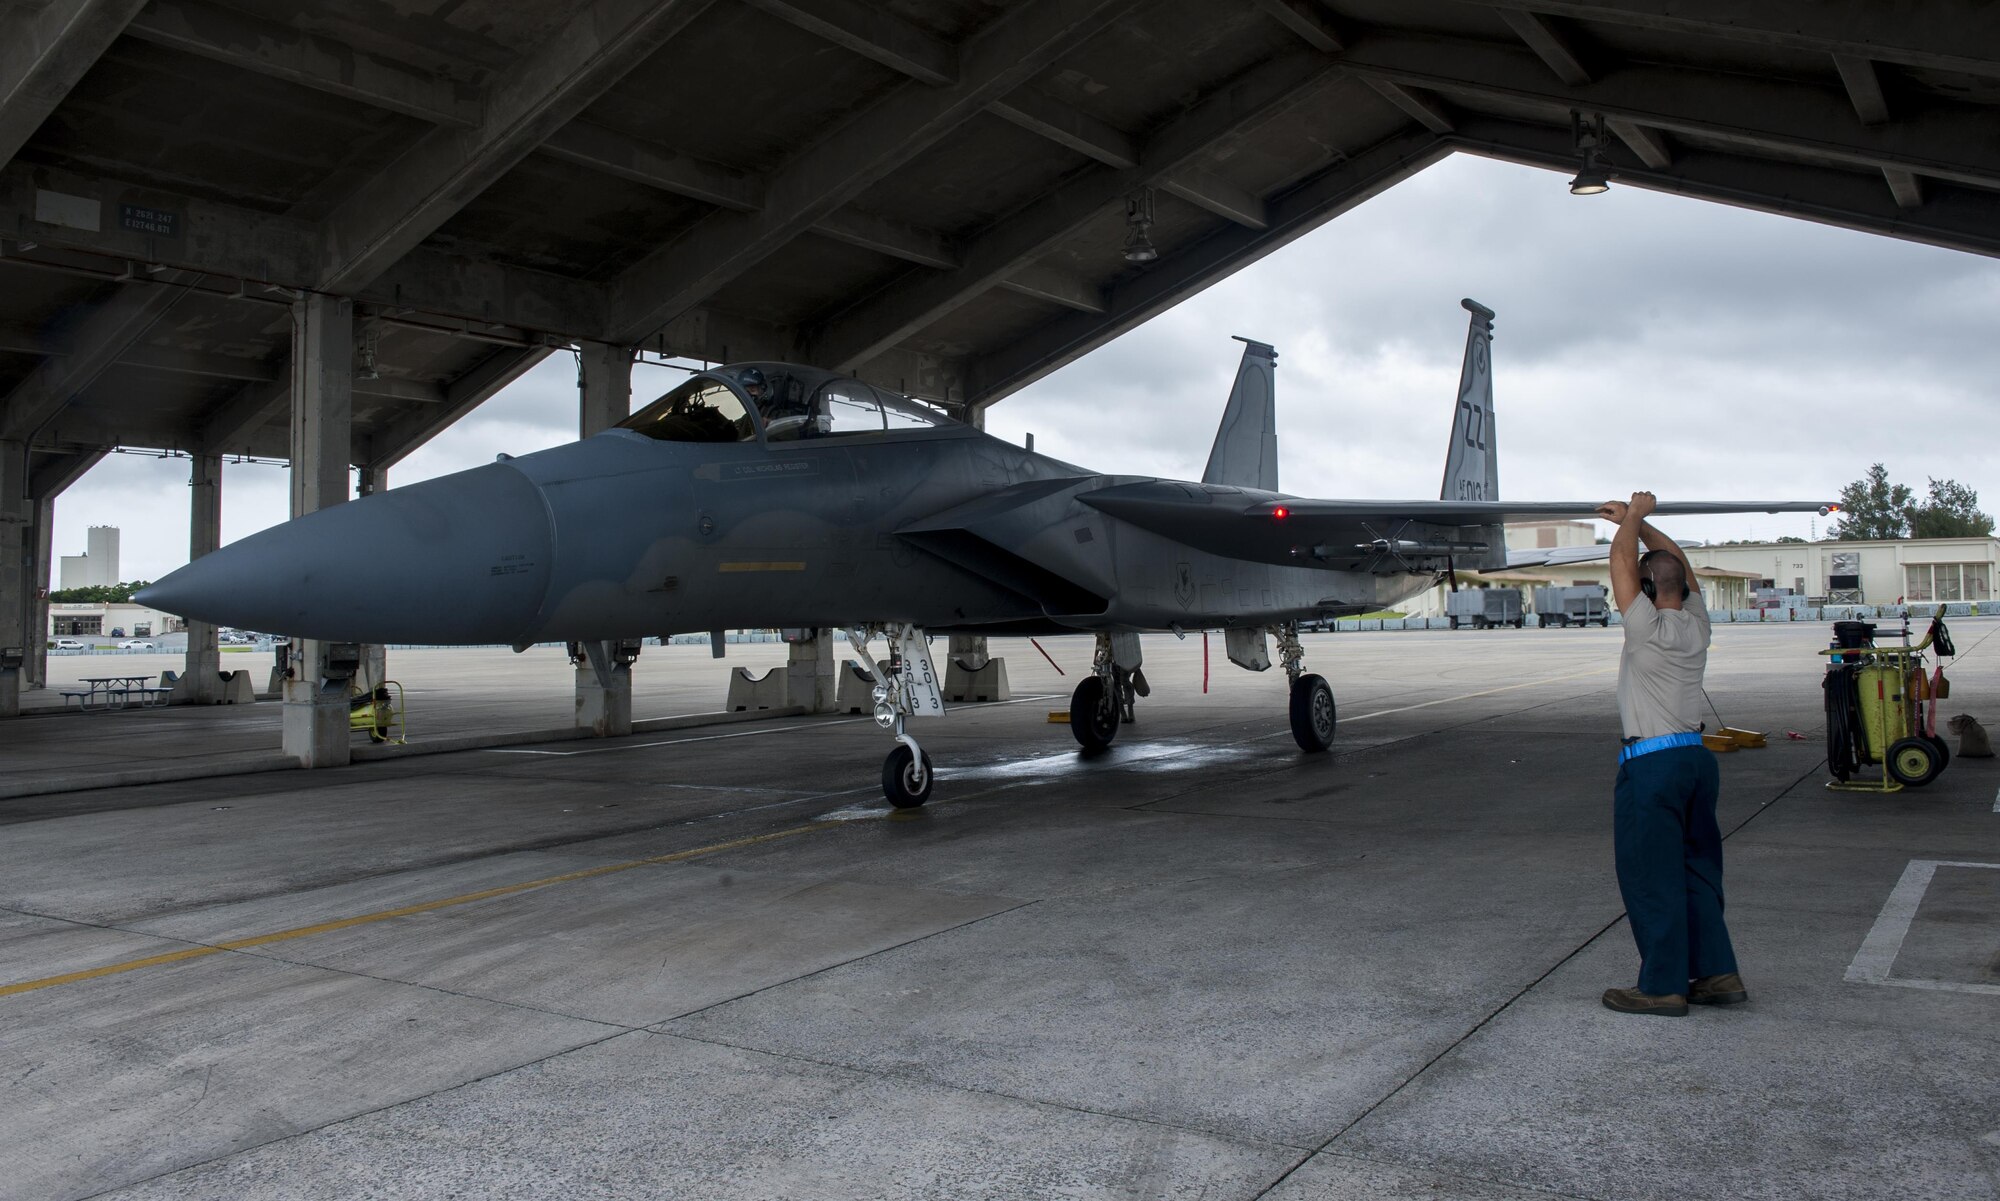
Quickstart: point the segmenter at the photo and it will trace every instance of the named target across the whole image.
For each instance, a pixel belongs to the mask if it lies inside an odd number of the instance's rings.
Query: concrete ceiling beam
[[[1016,125],[1066,147],[1107,166],[1123,170],[1135,167],[1139,160],[1138,141],[1133,136],[1027,87],[989,106],[989,111]],[[1163,185],[1174,194],[1229,220],[1250,226],[1262,220],[1260,201],[1237,187],[1203,172],[1188,172]]]
[[[1079,312],[1101,314],[1107,310],[1104,289],[1076,275],[1043,265],[1033,265],[1016,272],[1001,284],[1010,291],[1044,300]]]
[[[852,209],[845,209],[825,216],[812,227],[814,232],[848,244],[872,250],[906,262],[941,269],[948,269],[958,264],[957,252],[951,241],[940,232],[900,222]]]
[[[266,287],[308,289],[318,260],[316,226],[294,219],[151,188],[137,189],[125,182],[16,163],[0,169],[0,226],[47,246],[106,256],[125,264],[150,263],[245,282],[249,296],[264,297]],[[355,293],[356,299],[457,320],[478,321],[567,336],[601,337],[605,307],[602,287],[585,281],[421,248],[403,258],[389,272]],[[121,200],[142,198],[152,214],[172,217],[175,237],[128,227]],[[64,218],[62,224],[36,220],[37,213]]]
[[[1990,46],[2000,39],[2000,10],[1986,0],[1934,0],[1921,5],[1864,3],[1809,5],[1770,0],[1747,3],[1742,0],[1461,0],[1484,7],[1819,52],[1861,55],[1905,65],[1985,76],[2000,75],[2000,62],[1963,53],[1968,46]]]
[[[1323,53],[1337,53],[1344,48],[1343,35],[1328,13],[1312,0],[1258,0],[1258,6],[1277,21],[1313,48]]]
[[[1125,132],[1029,88],[1022,88],[988,106],[990,112],[1020,127],[1111,167],[1128,170],[1139,162],[1137,140]]]
[[[550,347],[500,349],[444,388],[438,404],[407,410],[386,426],[358,439],[356,461],[364,466],[379,469],[392,467],[516,380],[554,352]]]
[[[418,67],[396,62],[336,41],[306,33],[281,22],[260,19],[198,0],[152,0],[125,31],[139,40],[442,125],[469,127],[479,124],[482,106],[477,91]]]
[[[1683,147],[1669,171],[1619,167],[1613,174],[1614,186],[1635,186],[2000,258],[2000,228],[1992,222],[1993,197],[1982,189],[1931,185],[1919,211],[1897,206],[1878,173]],[[1574,172],[1576,161],[1568,130],[1504,118],[1468,115],[1449,141],[1455,148],[1497,159],[1546,168],[1565,176]]]
[[[11,160],[143,7],[146,0],[52,0],[38,11],[8,19],[5,39],[0,39],[0,164]]]
[[[1161,185],[1164,190],[1217,216],[1252,229],[1262,229],[1268,227],[1269,219],[1266,203],[1259,197],[1203,170],[1189,169],[1167,179]]]
[[[325,222],[317,290],[352,295],[389,270],[394,264],[710,6],[714,0],[598,0],[558,30],[538,52],[505,74],[486,96],[480,124],[470,128],[441,127],[426,135],[336,207]]]
[[[307,223],[154,188],[138,188],[127,182],[14,162],[0,169],[0,225],[22,238],[141,263],[161,263],[212,274],[301,286],[314,265],[314,229]],[[175,236],[164,237],[144,226],[164,218],[171,220]],[[125,212],[129,200],[140,200],[149,212],[145,221]]]
[[[1384,79],[1370,78],[1365,81],[1370,87],[1433,134],[1449,134],[1455,127],[1450,111],[1430,93],[1420,89],[1402,86]]]
[[[1874,62],[1868,58],[1849,55],[1834,55],[1833,59],[1856,115],[1863,125],[1876,126],[1888,123],[1890,115]]]
[[[198,419],[189,437],[189,448],[199,453],[250,453],[251,440],[263,427],[290,410],[291,376],[287,369],[278,379],[249,384],[238,390],[234,396]]]
[[[66,352],[46,358],[0,402],[0,440],[27,441],[89,387],[178,303],[198,277],[189,273],[167,272],[156,278],[122,285],[117,292],[83,318],[64,342]]]
[[[1883,174],[1895,203],[1902,209],[1920,209],[1924,203],[1923,191],[1918,177],[1908,172],[1893,170],[1884,170]]]
[[[1158,315],[1250,262],[1289,243],[1450,154],[1449,145],[1427,130],[1410,129],[1314,174],[1269,202],[1270,222],[1265,229],[1229,226],[1183,253],[1164,257],[1150,269],[1108,290],[1109,309],[1103,315],[1067,314],[1005,348],[985,355],[970,364],[970,403],[985,406],[1013,393]],[[1228,343],[1221,341],[1218,333],[1217,354],[1228,354]]]
[[[1516,10],[1503,10],[1499,14],[1509,27],[1549,68],[1561,82],[1574,87],[1591,83],[1592,75],[1568,41],[1548,19],[1536,13]]]
[[[1099,167],[1070,179],[962,249],[963,265],[946,272],[915,274],[825,320],[808,342],[813,362],[841,371],[867,361],[1044,257],[1062,241],[1137,190],[1158,185],[1193,166],[1217,144],[1316,97],[1324,86],[1340,76],[1339,60],[1303,49],[1267,62],[1200,101],[1149,139],[1137,166],[1123,172]]]
[[[58,497],[80,479],[109,453],[109,447],[99,447],[90,449],[64,450],[40,457],[30,473],[29,482],[33,497],[40,502]]]
[[[1030,0],[1008,9],[961,48],[959,78],[943,87],[909,83],[818,138],[768,176],[765,208],[755,213],[718,212],[628,270],[613,286],[612,342],[639,344],[680,314],[697,306],[724,286],[934,144],[1135,6],[1137,0]]]
[[[959,53],[950,43],[874,6],[854,0],[747,0],[751,5],[917,81],[934,86],[947,86],[957,79]]]
[[[1533,54],[1492,43],[1393,35],[1371,35],[1356,41],[1339,61],[1352,73],[1474,98],[1489,97],[1604,115],[1661,130],[1716,139],[1790,156],[1804,154],[1871,168],[1891,168],[2000,189],[2000,148],[1991,137],[1991,119],[1986,113],[1939,108],[1916,112],[1889,126],[1857,129],[1845,97],[1832,89],[1780,80],[1673,67],[1627,64],[1580,88],[1549,81],[1544,65]]]
[[[765,182],[757,176],[691,158],[581,121],[562,129],[540,148],[546,154],[628,180],[739,212],[756,212],[764,206]],[[936,266],[951,266],[956,261],[943,234],[849,209],[830,214],[813,226],[815,232],[904,260]]]
[[[1606,125],[1608,130],[1622,141],[1647,167],[1657,170],[1668,168],[1672,163],[1672,153],[1664,138],[1654,130],[1625,119],[1607,119]]]
[[[753,174],[711,163],[608,130],[584,121],[575,121],[552,134],[539,148],[544,154],[617,177],[735,211],[756,211],[764,205],[764,183]]]

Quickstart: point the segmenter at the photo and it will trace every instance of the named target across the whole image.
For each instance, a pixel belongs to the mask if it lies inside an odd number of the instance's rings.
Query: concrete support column
[[[632,661],[637,658],[638,642],[619,643],[597,642],[586,646],[587,659],[577,666],[575,685],[575,725],[592,730],[597,737],[614,737],[629,734],[632,728]],[[579,346],[579,435],[585,439],[624,420],[630,414],[633,353],[629,348],[586,341]]]
[[[579,437],[586,438],[613,426],[630,415],[633,354],[629,348],[584,341],[579,348]]]
[[[838,679],[833,653],[833,634],[829,630],[817,629],[809,640],[790,643],[786,683],[787,704],[803,706],[808,713],[831,712],[836,708]]]
[[[29,539],[34,562],[29,582],[30,605],[26,635],[23,690],[45,689],[48,682],[49,593],[52,587],[54,500],[52,496],[37,499],[33,504],[32,530]]]
[[[45,642],[45,632],[32,631],[29,626],[35,580],[34,559],[38,540],[33,533],[34,506],[28,485],[26,446],[23,442],[0,440],[0,717],[18,715],[31,634],[37,642]]]
[[[293,305],[292,374],[291,513],[293,518],[344,502],[348,497],[352,418],[353,304],[345,298],[311,294]],[[309,638],[293,642],[292,661],[283,685],[283,749],[308,768],[346,765],[351,760],[347,700],[353,654]]]
[[[190,461],[190,563],[220,548],[221,538],[221,456],[216,454],[195,454]],[[187,642],[183,669],[171,699],[192,703],[214,704],[221,699],[220,654],[217,627],[211,623],[191,620],[186,624]]]
[[[363,645],[361,649],[361,670],[357,681],[362,691],[372,691],[388,679],[386,664],[386,645]],[[355,492],[357,498],[368,496],[387,488],[388,467],[370,464],[357,467],[355,474]]]

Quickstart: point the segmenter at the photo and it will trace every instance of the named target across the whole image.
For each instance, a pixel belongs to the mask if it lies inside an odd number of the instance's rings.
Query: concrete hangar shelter
[[[193,554],[216,546],[223,456],[289,457],[297,513],[345,499],[350,465],[372,489],[397,461],[556,350],[580,352],[584,433],[625,415],[634,350],[712,360],[779,357],[831,367],[943,403],[969,416],[1456,150],[1982,253],[2000,254],[2000,10],[1972,0],[1889,6],[1646,0],[1024,0],[311,0],[287,5],[210,0],[0,0],[0,714],[43,678],[52,501],[113,447],[167,449],[192,456]],[[214,630],[190,637],[190,676],[214,674]],[[1136,229],[1158,252],[1145,262],[1124,253]]]

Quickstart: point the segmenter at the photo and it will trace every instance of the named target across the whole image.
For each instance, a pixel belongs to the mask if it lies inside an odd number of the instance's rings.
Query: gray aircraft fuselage
[[[665,442],[625,429],[351,501],[235,542],[153,586],[146,599],[166,609],[220,624],[333,641],[474,644],[611,639],[739,627],[822,627],[903,620],[926,628],[1007,631],[1200,628],[1269,622],[1385,605],[1424,585],[1429,578],[1254,562],[1203,552],[1079,501],[1078,494],[1151,480],[1093,475],[957,424],[933,428],[771,443]],[[1278,494],[1213,485],[1173,485],[1237,509]],[[963,516],[943,530],[922,528],[943,512]],[[1005,497],[992,513],[977,512],[981,500]]]

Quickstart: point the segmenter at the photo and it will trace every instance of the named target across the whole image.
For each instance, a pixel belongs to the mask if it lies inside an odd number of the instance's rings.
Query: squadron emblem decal
[[[1190,608],[1194,595],[1195,589],[1190,562],[1183,561],[1177,564],[1175,582],[1175,594],[1178,604],[1184,609]]]

